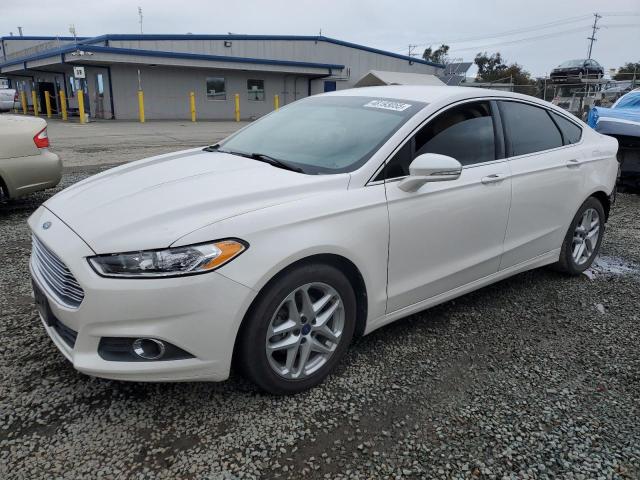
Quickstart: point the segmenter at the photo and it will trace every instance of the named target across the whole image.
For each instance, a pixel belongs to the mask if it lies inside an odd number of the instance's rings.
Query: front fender
[[[346,258],[359,269],[367,290],[369,319],[385,314],[389,227],[384,184],[356,189],[335,191],[294,202],[271,207],[230,218],[202,228],[183,237],[176,245],[184,245],[231,237],[239,238],[249,243],[247,251],[221,268],[219,273],[254,290],[258,291],[277,274],[295,262],[314,255],[331,254]]]

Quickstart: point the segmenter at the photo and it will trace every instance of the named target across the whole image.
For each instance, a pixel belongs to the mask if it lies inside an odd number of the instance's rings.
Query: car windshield
[[[427,104],[420,102],[375,97],[330,95],[311,97],[293,103],[257,121],[220,144],[219,149],[226,152],[258,156],[267,156],[298,168],[306,174],[329,174],[353,171],[363,165],[405,122]]]
[[[583,66],[584,62],[584,60],[572,60],[561,63],[558,68],[578,67],[579,67]]]

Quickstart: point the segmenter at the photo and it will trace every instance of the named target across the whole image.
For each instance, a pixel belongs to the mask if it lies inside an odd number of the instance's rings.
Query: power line
[[[542,30],[578,22],[590,18],[592,14],[579,15],[581,16],[570,17],[532,26],[515,29],[487,35],[479,35],[467,37],[461,37],[447,41],[435,41],[419,44],[413,44],[412,48],[440,44],[447,44],[462,43],[480,40],[487,40],[495,38],[505,37],[538,30]],[[602,12],[599,17],[618,16],[640,16],[640,12]],[[548,35],[561,35],[567,32],[574,32],[577,30],[573,29],[561,32],[549,32]],[[455,49],[456,50],[469,50],[477,48],[484,48],[493,46],[488,45],[485,47],[467,47]],[[494,46],[499,46],[508,42],[518,42],[521,40],[516,40],[510,41],[508,40],[503,43],[495,43]],[[526,41],[530,38],[534,39],[543,38],[543,36],[527,37]],[[391,50],[398,52],[406,51],[405,48]],[[592,28],[592,26],[584,28]]]
[[[588,31],[591,26],[582,26],[577,28],[540,35],[502,42],[492,43],[493,44],[475,45],[470,47],[452,48],[452,51],[461,51],[482,49],[509,45],[550,38],[567,35],[572,33]]]
[[[551,32],[546,34],[534,36],[494,43],[481,45],[477,45],[470,47],[466,47],[456,48],[452,47],[451,52],[465,51],[472,50],[506,46],[534,41],[563,36],[571,33],[589,31],[593,26],[584,26],[558,32]],[[612,24],[610,25],[602,25],[597,28],[608,28],[612,29],[617,28],[636,28],[640,27],[640,24]]]
[[[517,34],[554,27],[585,20],[592,15],[580,15],[582,16],[571,17],[526,27],[510,30],[488,35],[480,35],[465,37],[461,37],[447,41],[434,41],[415,45],[415,47],[439,44],[462,43],[470,41],[482,40],[514,35]],[[400,51],[405,49],[397,49],[394,51]]]

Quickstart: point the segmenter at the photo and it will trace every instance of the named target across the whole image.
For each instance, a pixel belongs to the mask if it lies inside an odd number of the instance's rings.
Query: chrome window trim
[[[561,116],[575,125],[581,130],[580,141],[576,143],[530,153],[517,156],[508,157],[505,151],[505,158],[487,162],[463,166],[463,168],[478,166],[482,166],[503,161],[508,161],[517,160],[538,154],[582,145],[584,141],[584,127],[566,115],[564,111],[558,111],[536,102],[524,99],[500,96],[484,96],[482,97],[475,97],[456,101],[446,105],[434,112],[425,119],[408,134],[384,160],[378,167],[371,176],[369,180],[365,183],[365,187],[371,185],[377,185],[386,182],[383,180],[373,181],[387,163],[406,143],[418,130],[422,128],[437,115],[449,109],[462,104],[479,101],[509,101],[526,104],[543,109]],[[394,181],[398,181],[408,176],[403,176],[390,179],[385,179],[387,183]],[[504,123],[500,126],[504,129]]]

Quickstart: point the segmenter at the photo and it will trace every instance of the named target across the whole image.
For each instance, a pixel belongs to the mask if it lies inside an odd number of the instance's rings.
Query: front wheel
[[[356,311],[356,301],[354,291],[347,277],[334,266],[323,264],[307,264],[294,268],[272,281],[264,290],[250,311],[241,332],[238,356],[239,365],[246,377],[268,392],[280,395],[300,392],[321,383],[342,358],[350,343],[355,329]]]
[[[597,256],[604,235],[605,223],[605,214],[601,202],[594,197],[590,197],[580,207],[573,220],[562,244],[559,261],[556,265],[557,269],[571,275],[578,275],[589,268]]]

